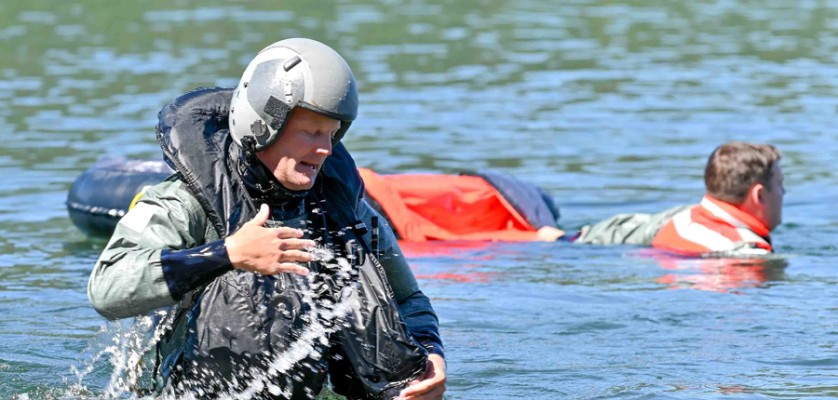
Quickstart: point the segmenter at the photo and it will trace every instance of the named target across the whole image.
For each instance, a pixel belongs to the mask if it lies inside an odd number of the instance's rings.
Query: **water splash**
[[[89,358],[80,365],[71,367],[71,373],[77,378],[59,398],[66,399],[110,399],[121,398],[140,399],[151,385],[148,373],[147,357],[161,339],[173,326],[174,313],[167,310],[159,310],[148,316],[136,318],[132,321],[116,321],[102,327],[95,340],[88,349]],[[100,395],[93,394],[87,386],[86,381],[93,380],[92,376],[105,360],[112,368],[107,384]]]
[[[328,346],[330,335],[342,327],[344,319],[352,312],[355,286],[351,284],[355,267],[345,258],[336,256],[326,247],[318,247],[312,250],[316,258],[324,267],[325,273],[313,272],[305,277],[293,276],[301,288],[302,301],[311,308],[305,316],[307,323],[304,328],[294,333],[296,338],[283,352],[273,355],[266,367],[250,367],[232,379],[244,383],[236,386],[245,388],[240,390],[231,390],[220,394],[215,398],[226,400],[250,399],[266,391],[275,397],[291,397],[289,386],[284,388],[275,383],[283,378],[294,379],[283,376],[305,359],[319,356],[318,346]],[[149,316],[136,318],[132,323],[116,322],[105,325],[97,336],[101,338],[89,349],[90,357],[80,365],[71,368],[76,380],[59,398],[64,399],[151,399],[151,373],[153,361],[149,356],[164,336],[174,326],[174,310],[160,310]],[[175,387],[169,387],[154,399],[170,400],[179,399],[194,400],[204,395],[201,389],[191,393],[187,388],[195,388],[196,382],[181,382]],[[103,390],[92,390],[86,386],[104,362],[113,369]],[[332,298],[317,294],[327,275],[334,281],[342,282],[336,296]],[[218,381],[209,380],[200,382],[197,387],[209,387]],[[313,399],[320,393],[308,387],[309,398]],[[211,376],[213,371],[206,371],[206,376]]]
[[[312,290],[305,290],[303,300],[312,307],[309,315],[313,323],[308,324],[299,334],[299,338],[290,345],[286,351],[278,355],[270,362],[266,373],[260,369],[253,368],[249,371],[249,375],[254,377],[245,390],[238,392],[228,392],[218,398],[222,400],[248,399],[268,388],[272,395],[289,397],[290,393],[283,393],[279,387],[270,383],[270,382],[286,373],[299,362],[317,353],[315,344],[328,345],[329,335],[339,329],[341,325],[337,322],[349,315],[352,309],[349,301],[353,288],[350,286],[345,288],[341,292],[339,301],[333,304],[317,298]],[[339,258],[337,264],[344,272],[352,269],[351,265],[345,258]]]

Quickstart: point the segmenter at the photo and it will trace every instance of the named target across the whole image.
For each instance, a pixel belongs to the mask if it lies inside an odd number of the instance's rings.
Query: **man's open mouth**
[[[317,171],[318,167],[318,165],[313,164],[306,162],[300,162],[300,164],[304,167],[309,168],[313,171]]]

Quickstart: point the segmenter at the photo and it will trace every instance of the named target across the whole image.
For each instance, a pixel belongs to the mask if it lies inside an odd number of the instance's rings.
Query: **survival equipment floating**
[[[368,169],[359,168],[366,186],[365,197],[388,221],[399,239],[409,241],[450,240],[495,241],[523,241],[536,240],[536,231],[543,226],[557,227],[559,212],[551,197],[535,185],[497,171],[484,171],[456,175],[434,174],[379,174]],[[111,235],[118,221],[142,195],[146,188],[168,178],[173,172],[163,161],[110,158],[101,160],[78,177],[68,192],[67,206],[70,217],[75,226],[89,236],[106,237]]]

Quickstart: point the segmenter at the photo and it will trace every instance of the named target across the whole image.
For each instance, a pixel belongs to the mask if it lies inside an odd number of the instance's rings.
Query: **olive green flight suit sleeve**
[[[691,206],[678,206],[656,214],[619,214],[591,225],[586,225],[581,228],[579,237],[573,241],[576,243],[609,245],[616,244],[650,245],[658,231],[677,213]]]
[[[180,180],[162,182],[148,189],[141,199],[118,223],[112,236],[95,265],[88,284],[88,297],[95,310],[107,318],[114,319],[143,315],[154,309],[175,304],[165,277],[161,261],[161,252],[166,249],[188,249],[207,242],[208,221],[196,199],[189,193]]]

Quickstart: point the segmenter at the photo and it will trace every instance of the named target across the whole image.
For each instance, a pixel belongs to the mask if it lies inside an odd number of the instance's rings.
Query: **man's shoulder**
[[[160,194],[165,193],[174,194],[183,191],[189,192],[185,184],[181,179],[179,174],[173,174],[168,178],[160,182],[150,186],[145,190],[145,195],[154,194]]]
[[[191,192],[186,185],[178,175],[173,175],[172,177],[145,189],[142,195],[138,200],[143,201],[153,201],[163,203],[181,203],[191,209],[200,209],[200,205],[197,199]]]
[[[179,229],[188,229],[190,237],[199,238],[210,234],[211,228],[206,213],[198,200],[178,176],[174,175],[168,179],[148,187],[126,216],[130,214],[149,215],[148,220],[153,223],[184,227]]]

